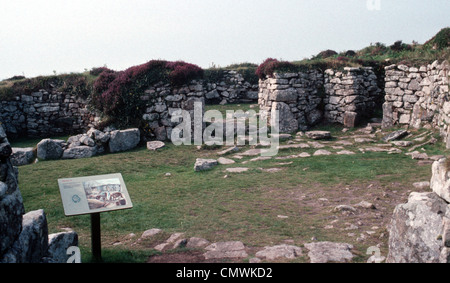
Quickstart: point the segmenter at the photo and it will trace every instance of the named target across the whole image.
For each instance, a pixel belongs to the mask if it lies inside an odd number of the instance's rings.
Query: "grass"
[[[354,204],[364,199],[383,198],[383,193],[387,192],[405,200],[413,182],[430,178],[431,166],[416,166],[416,162],[406,155],[388,155],[384,153],[368,153],[351,156],[334,155],[292,160],[290,165],[279,165],[280,161],[275,159],[227,166],[220,165],[208,172],[194,172],[193,167],[196,158],[218,158],[217,152],[223,149],[203,150],[193,146],[176,146],[168,143],[164,149],[154,152],[141,147],[125,153],[109,154],[86,159],[74,160],[43,161],[19,168],[19,181],[26,212],[43,208],[47,216],[50,233],[60,232],[62,228],[70,227],[78,233],[84,262],[90,262],[90,216],[65,217],[56,179],[115,173],[122,173],[133,203],[133,209],[102,214],[102,236],[105,262],[145,262],[148,257],[158,253],[149,246],[115,245],[133,232],[138,238],[143,231],[153,228],[163,229],[166,233],[183,232],[188,236],[203,237],[212,242],[220,241],[239,240],[252,247],[280,244],[288,240],[300,246],[310,241],[313,236],[320,241],[349,241],[346,234],[322,228],[338,217],[332,210],[332,206],[344,201]],[[355,243],[358,261],[364,261],[366,250],[370,243]],[[237,166],[251,168],[246,174],[232,174],[224,172],[226,168]],[[342,137],[341,127],[330,125],[319,128],[323,130],[331,130],[336,139]],[[246,109],[250,105],[229,105],[220,107],[220,111]],[[20,140],[12,146],[33,146],[38,140]],[[435,154],[446,152],[442,145],[426,148]],[[280,151],[279,157],[299,153],[299,150],[288,149]],[[318,198],[329,198],[330,207],[321,207]],[[270,174],[260,169],[281,167],[282,171]],[[356,216],[339,223],[358,221]],[[300,152],[314,153],[315,149],[307,149]],[[393,206],[384,212],[388,216],[393,210]],[[277,215],[287,215],[289,219],[280,219]],[[238,162],[248,161],[252,157],[245,157]],[[356,146],[347,149],[359,152]],[[306,261],[304,257],[296,261]],[[165,176],[170,171],[171,176]]]

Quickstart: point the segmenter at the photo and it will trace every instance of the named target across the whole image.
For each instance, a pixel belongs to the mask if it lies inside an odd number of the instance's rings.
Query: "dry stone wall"
[[[0,101],[0,123],[4,125],[6,131],[10,137],[27,136],[47,137],[68,134],[84,133],[91,128],[97,126],[101,120],[101,114],[90,107],[88,99],[72,94],[61,92],[54,89],[44,89],[27,94],[20,93],[11,101]],[[169,84],[158,83],[148,87],[141,99],[147,106],[143,119],[148,122],[150,131],[149,135],[159,140],[165,140],[170,134],[173,125],[170,121],[171,114],[177,109],[193,110],[193,102],[198,101],[204,103],[234,103],[242,101],[257,101],[258,85],[253,85],[245,80],[241,74],[235,71],[223,71],[222,76],[215,82],[209,82],[205,80],[194,81],[180,87],[174,87]]]
[[[349,127],[354,127],[360,118],[372,115],[382,93],[377,84],[377,77],[370,66],[363,68],[346,68],[342,71],[327,70],[323,73],[319,70],[311,70],[307,72],[276,74],[271,78],[259,81],[259,105],[264,114],[270,117],[273,110],[280,110],[280,132],[291,132],[299,130],[306,130],[310,127],[322,121],[341,123]]]
[[[383,127],[387,128],[397,125],[418,128],[425,127],[438,129],[447,142],[447,147],[450,147],[449,133],[450,115],[449,78],[449,63],[445,61],[441,63],[436,61],[431,64],[418,67],[409,67],[405,65],[393,65],[386,67],[385,102],[383,106]]]
[[[15,136],[52,136],[79,132],[87,129],[100,120],[98,113],[90,109],[86,99],[76,95],[64,93],[53,89],[44,89],[28,94],[18,94],[13,101],[4,101],[0,102],[1,107],[0,116],[0,121],[4,126],[8,135]]]

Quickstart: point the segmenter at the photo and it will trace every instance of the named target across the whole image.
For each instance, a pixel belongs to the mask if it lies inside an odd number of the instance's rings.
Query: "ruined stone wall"
[[[87,100],[76,95],[60,92],[53,89],[41,90],[28,94],[18,94],[13,101],[4,101],[0,102],[1,109],[0,114],[0,121],[4,126],[9,136],[51,136],[81,132],[87,129],[100,120],[98,114],[89,109]]]
[[[4,125],[6,131],[10,137],[27,136],[47,137],[60,135],[84,133],[91,128],[97,126],[101,119],[101,114],[90,107],[88,99],[79,96],[58,91],[54,89],[44,89],[28,94],[19,93],[12,101],[0,101],[0,123]],[[203,80],[194,81],[180,87],[174,87],[169,84],[158,83],[149,87],[140,98],[148,105],[143,117],[148,123],[151,136],[163,141],[169,136],[173,125],[170,121],[171,114],[177,109],[193,110],[193,102],[198,101],[204,103],[219,103],[223,104],[230,103],[256,101],[258,86],[245,81],[242,75],[235,71],[223,71],[223,76],[214,83]]]
[[[377,77],[370,66],[362,68],[344,68],[344,71],[336,71],[329,69],[325,71],[325,91],[326,95],[324,99],[325,107],[325,120],[329,122],[336,122],[344,125],[348,127],[354,127],[357,122],[362,118],[368,118],[372,117],[377,106],[377,102],[383,91],[377,86]]]
[[[360,118],[371,116],[382,91],[377,85],[377,78],[371,67],[363,68],[346,68],[342,71],[327,70],[323,73],[318,70],[312,70],[305,72],[282,74],[275,74],[273,78],[268,78],[259,82],[259,98],[258,102],[261,110],[265,112],[269,117],[274,109],[280,110],[280,132],[291,132],[299,130],[306,130],[310,127],[322,121],[344,124],[349,127],[354,127]]]
[[[38,210],[25,213],[22,196],[19,189],[18,182],[18,172],[17,168],[13,167],[10,160],[12,150],[3,127],[0,125],[0,263],[25,263],[56,262],[65,263],[68,258],[66,251],[69,246],[78,246],[78,235],[74,232],[68,232],[48,235],[47,221],[46,216],[43,210]]]
[[[445,61],[441,63],[436,61],[426,66],[414,67],[409,67],[405,65],[393,65],[386,67],[385,103],[383,106],[383,127],[387,128],[397,125],[416,128],[427,127],[433,128],[439,130],[447,142],[447,146],[450,146],[449,134],[450,114],[449,79],[449,64]]]

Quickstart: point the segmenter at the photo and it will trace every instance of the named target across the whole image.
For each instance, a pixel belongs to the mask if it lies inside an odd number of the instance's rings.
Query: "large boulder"
[[[449,168],[446,167],[450,165],[447,160],[448,159],[444,158],[433,163],[432,170],[433,174],[432,175],[431,184],[431,188],[436,194],[450,203],[450,179]]]
[[[69,148],[64,151],[62,157],[64,159],[75,159],[88,158],[94,156],[96,153],[96,147],[82,146],[77,146],[75,147]]]
[[[36,152],[34,148],[30,147],[28,148],[12,148],[12,155],[10,156],[10,160],[13,166],[21,166],[30,164],[34,162],[36,157]]]
[[[46,256],[43,260],[49,263],[67,263],[70,255],[66,254],[69,247],[78,246],[78,237],[77,233],[73,232],[65,232],[48,235],[48,250]]]
[[[407,203],[398,205],[395,209],[390,226],[389,251],[387,259],[388,263],[440,263],[441,254],[446,252],[442,237],[445,220],[450,217],[450,205],[433,192],[423,193],[412,192]]]
[[[137,129],[120,130],[112,131],[110,136],[109,143],[109,151],[112,153],[120,152],[130,150],[134,148],[139,144],[140,140],[140,133],[139,129],[135,128]]]
[[[291,109],[288,104],[287,104],[283,102],[273,102],[272,105],[271,115],[275,115],[276,111],[278,111],[279,119],[279,132],[282,133],[291,133],[297,131],[299,127],[298,122],[291,110]]]
[[[37,156],[39,159],[46,160],[56,160],[61,158],[63,153],[63,149],[62,144],[65,142],[62,140],[45,139],[38,143],[37,148]]]
[[[11,249],[4,256],[3,262],[16,263],[39,263],[46,254],[48,246],[48,231],[46,217],[43,210],[36,210],[23,215],[22,230],[18,238],[14,243]]]

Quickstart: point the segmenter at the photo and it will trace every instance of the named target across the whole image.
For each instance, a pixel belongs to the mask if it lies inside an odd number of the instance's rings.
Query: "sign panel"
[[[133,206],[121,174],[112,174],[108,175],[104,175],[87,177],[61,179],[58,180],[59,187],[63,204],[64,210],[66,216],[71,216],[104,212],[132,208]]]

